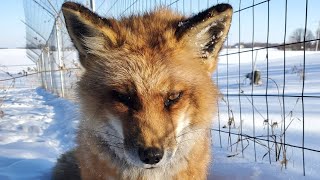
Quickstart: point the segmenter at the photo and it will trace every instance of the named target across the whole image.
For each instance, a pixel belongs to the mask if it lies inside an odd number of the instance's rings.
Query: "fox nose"
[[[141,146],[138,150],[139,157],[142,162],[146,164],[155,164],[159,162],[162,158],[164,153],[161,149],[153,147],[149,148],[141,148]]]

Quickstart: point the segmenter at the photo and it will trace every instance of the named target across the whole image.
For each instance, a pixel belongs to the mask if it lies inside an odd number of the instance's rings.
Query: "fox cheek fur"
[[[219,93],[210,76],[216,68],[218,55],[230,28],[232,13],[232,7],[227,4],[220,4],[212,7],[192,17],[185,17],[163,8],[141,15],[134,15],[117,19],[101,17],[79,4],[71,2],[67,2],[62,5],[62,10],[70,37],[79,53],[80,62],[85,70],[78,84],[78,95],[81,108],[82,119],[80,123],[78,135],[78,147],[71,154],[75,159],[71,164],[81,168],[76,172],[83,179],[99,179],[103,178],[126,179],[192,179],[197,178],[205,180],[210,159],[210,129],[215,111]],[[62,160],[57,163],[56,170],[63,165],[69,163]],[[70,172],[66,168],[61,172]],[[71,169],[70,174],[75,173]],[[57,174],[55,179],[59,179]]]

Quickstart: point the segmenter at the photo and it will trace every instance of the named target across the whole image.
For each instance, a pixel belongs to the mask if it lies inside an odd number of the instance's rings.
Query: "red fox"
[[[82,117],[77,136],[78,145],[75,150],[64,155],[59,159],[54,171],[54,179],[82,179],[86,180],[101,179],[140,179],[145,180],[168,179],[206,179],[211,158],[211,142],[210,129],[216,108],[219,92],[212,80],[212,73],[216,68],[218,55],[230,28],[233,11],[229,4],[219,4],[191,17],[186,17],[165,8],[159,8],[154,11],[139,15],[133,15],[119,19],[101,17],[80,4],[67,2],[61,6],[68,32],[79,54],[80,61],[85,70],[77,89]]]

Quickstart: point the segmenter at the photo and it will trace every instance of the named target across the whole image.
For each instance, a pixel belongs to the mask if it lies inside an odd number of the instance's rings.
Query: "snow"
[[[266,180],[275,179],[273,180],[282,179],[312,179],[309,177],[304,177],[300,174],[294,171],[289,171],[281,170],[281,166],[277,165],[272,165],[265,163],[250,161],[250,159],[239,157],[225,158],[229,155],[227,150],[219,148],[214,148],[214,162],[208,179],[231,180],[242,180],[253,179],[260,180],[264,179]]]
[[[74,147],[75,130],[77,125],[77,106],[67,100],[59,98],[46,92],[42,89],[12,89],[5,91],[1,89],[0,98],[5,94],[4,102],[0,109],[4,112],[4,117],[0,119],[0,179],[49,179],[51,169],[54,165],[57,157],[62,153],[70,148]]]
[[[320,107],[320,103],[317,98],[304,97],[304,120],[302,116],[302,99],[298,97],[302,92],[301,77],[298,71],[302,69],[304,52],[286,52],[286,59],[285,78],[283,71],[283,51],[269,49],[269,83],[266,87],[267,70],[266,50],[258,50],[256,68],[261,71],[263,84],[259,86],[252,86],[244,79],[244,75],[252,71],[252,57],[257,57],[249,51],[240,54],[240,71],[239,67],[239,54],[221,56],[219,61],[218,78],[213,77],[223,94],[237,94],[241,90],[241,122],[240,118],[240,105],[238,96],[226,96],[219,103],[219,113],[216,118],[213,129],[219,129],[219,125],[221,130],[237,134],[241,131],[249,136],[255,135],[265,139],[268,131],[272,128],[264,122],[269,118],[269,123],[275,122],[279,123],[273,129],[278,138],[281,133],[285,122],[286,124],[286,143],[302,146],[302,130],[303,123],[305,130],[304,139],[305,147],[320,150],[319,140],[320,136],[318,116]],[[0,106],[0,110],[4,111],[4,115],[0,120],[0,179],[50,179],[51,170],[60,154],[71,149],[75,146],[75,134],[78,122],[78,106],[73,102],[53,95],[40,88],[13,88],[0,90],[0,99],[4,99]],[[250,139],[245,139],[241,142],[237,142],[239,136],[213,131],[213,161],[208,179],[258,179],[318,179],[320,168],[320,152],[305,150],[305,164],[306,176],[303,176],[302,165],[302,149],[286,146],[288,163],[286,169],[280,162],[283,158],[282,153],[279,161],[275,161],[274,143],[270,143],[271,150],[270,156],[271,165],[267,154],[267,142]],[[306,72],[304,96],[320,96],[320,81],[319,77],[320,61],[320,52],[306,52]],[[228,128],[228,103],[233,115],[235,125]],[[266,91],[273,96],[268,97],[268,110],[265,96],[248,96],[252,94],[264,95]],[[285,95],[292,95],[292,97],[285,97],[283,102],[282,96],[278,97],[275,95],[282,94],[284,88]],[[228,51],[228,53],[236,53],[237,49]],[[241,148],[242,144],[245,148],[242,154]],[[255,121],[253,126],[253,111]],[[221,54],[227,53],[225,49]]]
[[[281,137],[284,142],[284,137],[283,133],[285,132],[285,143],[300,147],[320,150],[320,144],[318,140],[320,136],[318,116],[320,107],[320,103],[318,99],[320,96],[320,81],[319,77],[320,61],[319,63],[320,53],[312,51],[308,52],[298,51],[286,51],[285,57],[286,61],[284,66],[284,52],[274,49],[268,49],[268,61],[266,55],[267,53],[265,49],[256,51],[252,54],[251,49],[241,49],[240,56],[237,49],[229,49],[227,53],[225,49],[221,54],[234,53],[228,56],[220,56],[218,70],[214,78],[222,94],[224,94],[223,100],[219,101],[219,114],[214,129],[219,129],[219,123],[222,130],[226,132],[230,131],[233,135],[215,132],[214,141],[215,148],[223,148],[215,151],[215,153],[220,151],[225,152],[230,155],[239,154],[235,157],[228,158],[232,168],[228,167],[232,173],[234,168],[252,167],[247,164],[241,165],[237,164],[233,165],[235,158],[242,157],[241,146],[244,145],[243,158],[252,163],[253,167],[260,169],[261,175],[252,179],[303,179],[303,152],[301,148],[297,148],[290,146],[286,146],[287,164],[287,170],[280,164],[284,157],[281,151],[279,161],[275,161],[275,143],[267,143],[268,135],[273,131],[279,143]],[[320,168],[320,156],[319,152],[305,150],[304,153],[306,179],[318,179]],[[252,72],[253,66],[261,72],[263,85],[257,86],[253,86],[244,78],[246,74]],[[237,134],[241,132],[249,137],[239,142]],[[247,170],[239,170],[236,177],[241,177],[242,173],[247,171],[251,168],[244,168]],[[234,119],[234,125],[228,126],[229,117]],[[303,88],[303,65],[305,61],[305,79]],[[276,171],[270,171],[269,161],[271,161],[272,169],[274,165]],[[221,164],[217,163],[218,167],[212,170],[218,171]],[[251,137],[258,136],[260,139],[256,140]],[[223,159],[222,163],[225,164],[228,160]],[[218,172],[215,174],[220,174],[226,172],[222,170],[223,172]],[[267,71],[267,65],[269,69],[269,74]],[[264,96],[268,92],[268,97]],[[302,98],[302,94],[307,97]],[[270,160],[268,153],[270,150]],[[272,177],[275,173],[277,177]],[[282,97],[283,91],[285,96]],[[229,96],[225,95],[229,92]],[[239,150],[235,150],[237,146]],[[238,95],[240,91],[241,96]]]
[[[26,49],[0,49],[0,66],[1,70],[12,73],[18,73],[22,71],[23,70],[27,70],[28,67],[33,68],[35,67],[35,63],[30,60],[27,56],[26,53]],[[26,65],[24,66],[19,66],[21,65]]]
[[[40,84],[39,78],[35,73],[36,66],[34,62],[33,62],[27,57],[27,53],[26,49],[0,49],[0,78],[1,80],[6,79],[12,79],[9,81],[0,81],[0,87],[1,89],[6,87],[6,88],[10,86],[19,87],[38,87]],[[13,82],[12,76],[13,77],[19,77],[23,75],[24,73],[28,73],[28,76],[21,78],[17,79]],[[33,75],[29,76],[31,75],[29,74],[35,74]],[[36,49],[35,52],[37,51]]]

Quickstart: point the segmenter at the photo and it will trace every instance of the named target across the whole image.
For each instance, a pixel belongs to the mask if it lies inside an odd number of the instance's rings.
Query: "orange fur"
[[[63,5],[63,11],[70,36],[79,52],[81,63],[86,70],[79,83],[78,92],[82,115],[78,136],[78,146],[75,153],[82,179],[206,179],[207,171],[210,160],[210,130],[219,92],[211,79],[211,73],[216,68],[218,54],[229,29],[232,12],[232,8],[228,5],[224,4],[213,7],[191,18],[184,17],[167,9],[161,9],[139,16],[134,15],[120,20],[102,18],[80,5],[68,2]],[[163,155],[158,163],[144,163],[137,151],[145,148],[155,148],[163,150]]]

